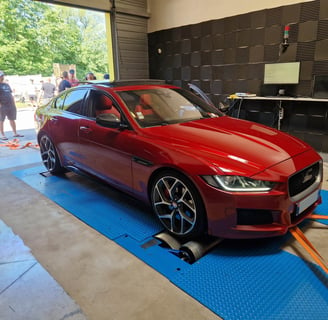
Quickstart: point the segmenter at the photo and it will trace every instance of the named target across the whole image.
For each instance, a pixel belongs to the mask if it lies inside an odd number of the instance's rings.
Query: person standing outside
[[[42,103],[45,104],[49,102],[55,95],[55,91],[56,87],[51,81],[51,78],[48,78],[47,82],[45,82],[42,84],[41,91],[43,91],[42,98]]]
[[[28,87],[28,92],[29,100],[32,106],[34,107],[38,106],[36,105],[37,101],[37,89],[34,83],[34,79],[30,79],[30,83]]]
[[[70,69],[69,72],[69,81],[71,85],[71,87],[75,87],[79,85],[79,81],[75,76],[75,71],[74,69]]]
[[[89,72],[88,74],[87,72],[86,79],[87,80],[96,80],[96,76],[91,72]]]
[[[65,71],[62,74],[62,79],[59,85],[58,90],[59,93],[63,91],[72,87],[70,81],[69,83],[68,73],[69,72]]]
[[[1,136],[0,139],[3,140],[8,140],[4,133],[4,122],[7,117],[8,119],[11,127],[14,134],[14,137],[23,137],[23,135],[18,134],[16,130],[16,122],[15,122],[17,114],[17,111],[14,99],[11,88],[8,84],[4,82],[4,75],[5,75],[3,71],[0,71],[0,132]]]

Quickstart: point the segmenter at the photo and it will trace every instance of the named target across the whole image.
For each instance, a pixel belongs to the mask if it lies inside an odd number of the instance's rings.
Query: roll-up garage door
[[[117,72],[121,80],[122,79],[145,79],[149,78],[148,55],[147,23],[147,17],[124,13],[116,11],[115,19],[115,23],[117,39],[116,40],[116,48],[118,68]]]

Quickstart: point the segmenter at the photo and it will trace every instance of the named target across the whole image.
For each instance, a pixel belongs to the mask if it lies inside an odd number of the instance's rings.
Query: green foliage
[[[0,69],[9,74],[23,75],[28,74],[41,74],[45,76],[51,75],[53,71],[53,63],[72,64],[77,65],[77,75],[81,78],[89,71],[102,73],[108,70],[106,37],[104,15],[101,13],[48,4],[30,0],[0,0]]]

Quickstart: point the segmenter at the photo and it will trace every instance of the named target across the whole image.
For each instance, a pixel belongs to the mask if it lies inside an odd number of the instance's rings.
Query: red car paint
[[[149,113],[142,115],[140,111],[134,111],[129,94],[137,97],[147,91],[169,108],[173,101],[179,100],[180,89],[174,86],[145,84],[126,85],[120,82],[107,85],[98,83],[78,87],[62,94],[58,99],[62,101],[64,96],[74,90],[85,91],[83,106],[90,104],[90,92],[98,91],[108,95],[121,113],[121,121],[129,126],[123,127],[108,127],[100,125],[92,115],[69,112],[55,100],[51,103],[38,109],[36,113],[39,140],[44,135],[49,136],[57,151],[61,166],[80,169],[104,180],[110,184],[146,202],[151,204],[151,185],[156,174],[165,168],[181,174],[192,182],[200,196],[206,212],[206,228],[203,232],[214,236],[226,238],[256,238],[283,235],[293,226],[304,220],[321,201],[320,190],[322,179],[322,160],[314,149],[302,141],[285,133],[257,123],[226,117],[208,105],[207,116],[188,120],[156,123],[150,126],[143,124]],[[235,191],[223,190],[210,184],[206,177],[221,176],[226,175],[251,178],[257,180],[274,182],[275,186],[270,191]],[[313,182],[296,195],[291,195],[288,185],[293,177],[300,176],[295,184],[307,183],[311,173]],[[179,113],[198,115],[197,107],[181,105]],[[160,112],[154,102],[154,113]],[[302,212],[298,214],[298,207],[302,208]]]

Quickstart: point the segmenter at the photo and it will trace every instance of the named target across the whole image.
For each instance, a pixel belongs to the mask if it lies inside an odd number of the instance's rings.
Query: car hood
[[[164,144],[169,145],[175,150],[179,152],[187,153],[213,166],[223,174],[238,174],[251,176],[290,158],[311,149],[307,144],[296,138],[275,129],[256,123],[224,116],[216,118],[198,120],[177,124],[158,127],[154,127],[145,129],[149,138],[159,140]]]

